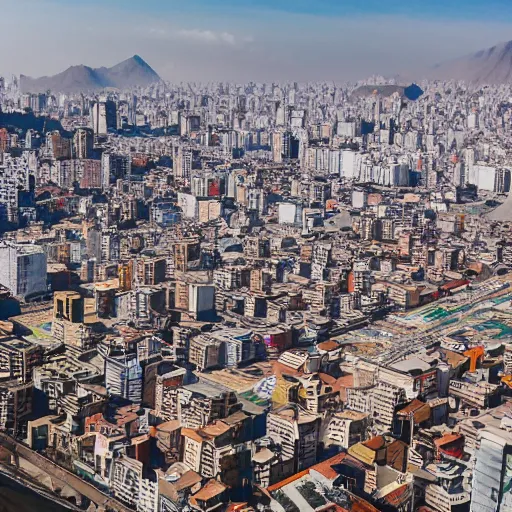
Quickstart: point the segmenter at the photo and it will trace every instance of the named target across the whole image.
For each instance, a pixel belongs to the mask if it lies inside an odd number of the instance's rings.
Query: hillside
[[[32,78],[24,75],[20,76],[22,91],[34,93],[47,91],[72,93],[104,89],[106,87],[112,87],[121,89],[139,86],[147,86],[161,80],[157,74],[140,56],[136,55],[110,68],[103,67],[94,69],[84,65],[72,66],[57,75]]]

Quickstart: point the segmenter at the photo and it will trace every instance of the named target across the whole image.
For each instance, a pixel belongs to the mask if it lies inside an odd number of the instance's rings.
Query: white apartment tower
[[[34,245],[26,245],[18,244],[4,243],[0,245],[0,284],[8,288],[13,295],[25,298],[32,296],[41,295],[47,292],[47,258],[42,247]]]

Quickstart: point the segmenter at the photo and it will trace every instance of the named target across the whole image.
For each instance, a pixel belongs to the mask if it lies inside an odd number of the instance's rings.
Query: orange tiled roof
[[[442,437],[434,440],[434,444],[438,447],[444,446],[451,443],[459,440],[463,438],[463,436],[459,434],[446,434]]]
[[[385,439],[381,436],[376,436],[360,444],[368,448],[376,451],[377,450],[384,448],[386,445]]]
[[[408,489],[408,484],[405,484],[397,489],[391,492],[384,497],[385,501],[394,506],[399,507],[408,497],[406,492]]]
[[[306,469],[287,478],[279,482],[268,487],[267,490],[270,492],[280,489],[280,488],[301,478],[304,476],[309,474],[309,469]]]
[[[318,472],[327,478],[332,480],[338,476],[338,473],[334,470],[332,466],[339,464],[347,457],[347,453],[340,453],[326,460],[311,467],[310,470],[314,470]]]

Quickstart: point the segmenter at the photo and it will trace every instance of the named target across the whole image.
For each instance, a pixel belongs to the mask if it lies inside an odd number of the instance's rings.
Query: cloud
[[[235,45],[237,41],[235,35],[228,32],[215,32],[211,30],[189,29],[182,29],[177,32],[178,37],[194,41],[205,43],[218,43],[222,44]]]
[[[148,28],[140,26],[137,32],[143,37],[148,36],[163,40],[185,40],[191,42],[203,44],[224,44],[233,46],[237,44],[254,42],[254,39],[250,36],[246,36],[239,38],[230,32],[224,31],[215,31],[207,29],[188,29],[184,28],[178,29],[174,27],[154,27]]]

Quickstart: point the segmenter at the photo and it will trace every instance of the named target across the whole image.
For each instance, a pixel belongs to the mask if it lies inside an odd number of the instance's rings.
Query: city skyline
[[[0,3],[2,58],[0,62],[0,511],[181,512],[512,512],[512,3],[499,0],[365,1],[224,0],[217,4],[201,0],[21,0]]]

